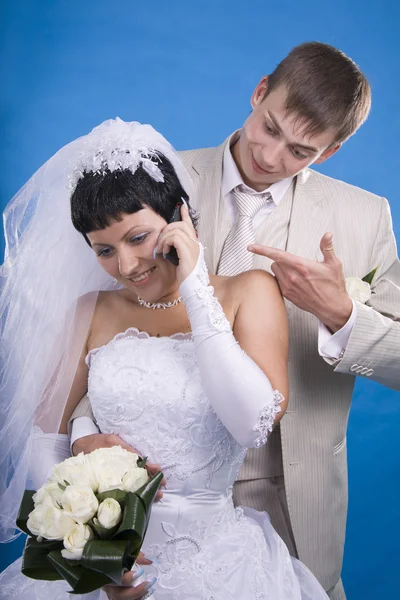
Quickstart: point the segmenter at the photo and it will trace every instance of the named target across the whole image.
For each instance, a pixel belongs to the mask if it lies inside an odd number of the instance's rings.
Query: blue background
[[[395,231],[399,239],[400,215],[398,188],[400,121],[398,105],[400,90],[398,65],[400,8],[396,0],[322,2],[318,1],[288,2],[217,0],[151,0],[147,2],[132,0],[2,0],[0,8],[1,129],[0,160],[0,203],[2,208],[34,171],[60,147],[104,120],[113,117],[152,123],[179,149],[216,145],[242,124],[250,109],[249,99],[255,84],[281,60],[295,44],[316,39],[333,44],[347,53],[360,65],[372,84],[374,108],[367,123],[320,171],[387,197],[391,203]],[[349,600],[398,599],[399,525],[399,455],[396,438],[400,423],[400,394],[364,380],[357,383],[349,426],[349,457],[350,501],[343,577]],[[20,542],[0,547],[2,568],[20,552]]]

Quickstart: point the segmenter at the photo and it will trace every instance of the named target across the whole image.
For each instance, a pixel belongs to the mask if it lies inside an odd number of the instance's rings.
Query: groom
[[[338,49],[319,43],[306,43],[292,50],[271,75],[262,78],[251,98],[252,111],[241,129],[234,133],[219,147],[184,152],[180,154],[193,180],[196,193],[193,203],[201,215],[199,234],[204,246],[209,271],[233,276],[248,263],[248,245],[256,255],[250,267],[269,270],[276,276],[286,303],[291,333],[289,364],[290,398],[287,413],[263,449],[249,450],[234,490],[235,503],[268,511],[274,526],[288,546],[291,554],[300,558],[318,578],[332,600],[343,600],[345,596],[340,577],[342,564],[347,508],[346,427],[356,374],[374,380],[396,389],[400,389],[400,371],[397,356],[400,345],[399,308],[400,304],[400,269],[388,205],[385,199],[318,173],[308,167],[323,162],[333,155],[367,118],[370,106],[370,86],[356,65]],[[80,403],[73,416],[74,452],[91,450],[107,441],[88,419],[77,418],[91,413],[87,400]],[[345,289],[345,276],[361,277],[378,267],[372,283],[372,295],[367,305],[351,299]],[[252,228],[242,226],[245,221],[252,223]]]

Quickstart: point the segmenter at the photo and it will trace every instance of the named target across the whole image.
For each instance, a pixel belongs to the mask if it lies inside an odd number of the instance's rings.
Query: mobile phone
[[[172,246],[171,245],[170,252],[164,257],[167,259],[174,265],[177,266],[179,265],[179,258],[176,249]],[[172,216],[169,222],[170,223],[181,221],[181,207],[183,204],[180,200],[176,205],[173,212]]]

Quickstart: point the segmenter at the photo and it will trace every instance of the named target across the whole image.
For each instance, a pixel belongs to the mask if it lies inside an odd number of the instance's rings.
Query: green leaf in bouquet
[[[146,457],[139,457],[137,461],[137,466],[140,468],[145,468],[147,463],[148,458]]]
[[[151,506],[152,502],[153,502],[161,484],[163,477],[163,473],[159,472],[153,476],[140,488],[135,492],[143,501],[148,510]]]
[[[110,498],[114,499],[120,503],[120,504],[124,504],[126,496],[128,492],[125,491],[120,489],[114,489],[99,493],[96,494],[99,503],[108,498]]]
[[[30,536],[33,535],[32,534],[27,527],[27,523],[30,513],[34,510],[35,506],[34,505],[33,496],[36,492],[33,490],[25,490],[21,503],[16,521],[17,527]]]
[[[59,580],[63,578],[48,559],[48,555],[54,551],[60,551],[63,547],[63,543],[60,541],[55,541],[43,540],[39,543],[36,538],[29,537],[26,543],[23,555],[22,564],[22,573],[29,578],[43,580],[51,580],[49,581]]]
[[[134,563],[136,557],[140,550],[141,542],[137,544],[124,540],[118,540],[117,539],[104,541],[98,540],[91,540],[85,545],[80,564],[88,569],[105,575],[114,583],[121,585],[124,572],[131,569]]]
[[[148,512],[141,498],[137,494],[136,492],[128,492],[126,497],[125,504],[123,508],[122,519],[117,531],[114,536],[114,539],[137,541],[142,542],[146,531],[148,518],[147,513]]]
[[[60,550],[52,552],[48,555],[48,559],[58,573],[60,579],[64,579],[68,582],[72,589],[69,593],[74,594],[84,594],[92,592],[109,583],[113,583],[113,580],[104,573],[88,569],[82,564],[82,560],[78,561],[69,560],[64,558]]]
[[[364,281],[371,285],[374,277],[378,268],[378,266],[371,271],[364,277],[363,276],[362,281]]]

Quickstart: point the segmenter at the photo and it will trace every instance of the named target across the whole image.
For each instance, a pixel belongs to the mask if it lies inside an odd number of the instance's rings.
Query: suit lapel
[[[322,236],[328,231],[332,221],[333,215],[329,198],[325,195],[312,171],[307,170],[297,176],[288,236],[287,251],[291,253],[307,259],[316,260],[322,257],[319,248]]]
[[[225,204],[221,195],[221,188],[223,155],[226,144],[229,138],[219,147],[207,149],[197,155],[191,166],[190,174],[193,180],[196,197],[196,201],[195,206],[199,213],[199,238],[205,248],[205,259],[210,272],[215,273],[217,268],[219,257],[221,240],[220,231],[220,224],[224,218]]]

